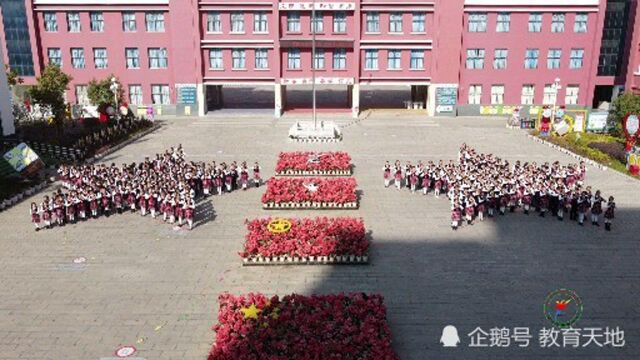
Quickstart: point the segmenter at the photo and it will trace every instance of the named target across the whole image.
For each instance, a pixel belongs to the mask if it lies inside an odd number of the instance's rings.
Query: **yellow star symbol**
[[[245,320],[250,318],[255,319],[257,320],[258,316],[258,314],[262,311],[256,307],[255,304],[251,304],[251,306],[243,308],[240,309],[243,315]]]

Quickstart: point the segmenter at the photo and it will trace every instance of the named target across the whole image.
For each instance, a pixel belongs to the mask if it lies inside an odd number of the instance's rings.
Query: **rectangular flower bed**
[[[315,178],[271,178],[267,183],[267,188],[266,192],[262,197],[263,209],[358,209],[358,204],[356,190],[357,183],[355,179],[351,178],[335,178],[331,179]]]
[[[350,176],[352,167],[351,162],[351,158],[346,152],[281,152],[276,167],[276,175],[281,176],[312,176],[316,175],[325,176]]]
[[[365,234],[364,220],[345,217],[335,218],[320,217],[313,219],[273,219],[269,218],[252,220],[247,225],[248,233],[245,238],[244,250],[239,254],[243,259],[243,265],[270,265],[331,264],[364,264],[368,262],[369,242]]]
[[[215,342],[206,360],[249,359],[339,359],[394,360],[399,359],[392,347],[391,334],[386,317],[386,309],[382,295],[346,294],[304,296],[295,294],[282,297],[274,296],[270,298],[262,294],[249,294],[245,296],[222,294],[219,298],[218,324],[212,328],[216,333]]]

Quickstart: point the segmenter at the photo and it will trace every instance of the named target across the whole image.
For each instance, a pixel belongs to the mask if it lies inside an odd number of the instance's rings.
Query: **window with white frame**
[[[103,32],[104,30],[104,20],[103,13],[101,12],[90,12],[90,28],[92,32]]]
[[[580,69],[583,67],[584,49],[571,49],[570,58],[570,69]]]
[[[412,32],[415,33],[424,33],[426,30],[426,17],[425,13],[413,13],[412,16]]]
[[[316,69],[324,69],[325,67],[325,53],[324,49],[316,49],[315,52],[314,56],[313,67]]]
[[[154,84],[151,86],[152,92],[152,103],[156,105],[165,105],[170,104],[170,96],[169,85],[165,84]]]
[[[535,86],[532,84],[526,84],[522,86],[521,100],[521,104],[524,105],[533,105],[534,103],[535,91]]]
[[[467,49],[466,64],[466,69],[483,69],[484,65],[485,49]]]
[[[58,67],[62,67],[62,58],[61,49],[59,48],[48,48],[48,63],[52,65],[57,65]]]
[[[91,105],[91,103],[88,96],[88,86],[86,85],[76,85],[75,88],[76,104],[86,106]]]
[[[72,67],[75,69],[83,69],[85,68],[85,64],[84,49],[82,48],[71,48],[71,53]]]
[[[209,68],[218,70],[223,69],[223,54],[221,49],[210,49],[209,52]]]
[[[469,89],[468,98],[468,104],[473,105],[477,105],[481,104],[482,94],[482,85],[473,84],[475,85],[470,85]]]
[[[268,50],[266,49],[256,49],[255,52],[255,68],[258,69],[268,69]]]
[[[504,85],[492,85],[491,90],[491,104],[494,105],[499,105],[504,104],[504,96],[505,90]]]
[[[544,88],[543,97],[543,105],[552,105],[556,103],[557,94],[558,90],[551,84],[547,84]]]
[[[547,64],[547,68],[550,69],[559,69],[560,67],[561,55],[561,49],[549,49],[548,51]]]
[[[420,49],[413,49],[411,50],[410,61],[410,69],[413,70],[420,70],[424,69],[424,63],[425,51]]]
[[[311,24],[311,32],[319,33],[323,33],[324,31],[324,16],[323,12],[319,11],[315,11],[315,15],[313,17],[312,15]]]
[[[300,22],[300,13],[298,12],[293,11],[287,13],[287,31],[289,32],[293,32],[298,33],[301,31]]]
[[[388,69],[391,70],[397,70],[401,69],[401,50],[397,50],[393,49],[394,50],[388,50]]]
[[[147,32],[165,32],[165,24],[164,13],[160,12],[145,12],[145,18],[146,28]]]
[[[137,48],[126,48],[125,50],[126,62],[126,68],[129,69],[138,69],[140,68],[139,49]]]
[[[93,48],[93,52],[95,68],[98,69],[106,69],[108,66],[107,49],[105,48]]]
[[[68,12],[67,15],[67,22],[68,32],[79,32],[81,31],[81,27],[80,14],[77,12]]]
[[[526,49],[525,56],[525,63],[524,65],[525,69],[537,69],[538,65],[539,49]]]
[[[551,30],[553,33],[557,33],[564,32],[565,26],[565,14],[563,13],[553,13],[552,16],[552,21]]]
[[[134,12],[122,12],[122,21],[123,31],[126,32],[136,32],[137,28],[136,17]]]
[[[345,49],[339,48],[341,49],[334,49],[333,52],[333,69],[336,70],[342,70],[346,69],[347,54]]]
[[[288,69],[293,69],[291,70],[300,69],[301,65],[301,58],[300,49],[297,49],[293,48],[288,50]]]
[[[254,32],[259,33],[267,33],[268,31],[268,26],[267,13],[265,12],[255,12],[254,15]]]
[[[231,32],[234,33],[244,33],[244,13],[240,12],[232,12],[230,16],[231,18]]]
[[[468,18],[468,32],[486,32],[487,26],[487,13],[469,13]]]
[[[542,14],[538,13],[531,13],[529,16],[528,28],[529,32],[541,32],[542,26]]]
[[[568,85],[566,88],[565,100],[565,104],[568,105],[577,105],[578,101],[579,90],[579,86],[577,85]]]
[[[55,12],[44,12],[44,17],[43,15],[44,20],[45,30],[47,32],[57,32],[58,30],[57,15]]]
[[[346,12],[342,11],[336,11],[333,15],[333,32],[336,33],[346,33],[347,29],[347,19]]]
[[[378,33],[380,32],[380,28],[379,13],[377,12],[367,12],[366,15],[366,32],[369,33]]]
[[[378,50],[371,49],[367,49],[366,51],[365,49],[365,69],[368,70],[377,70],[378,68]]]
[[[403,29],[402,23],[403,21],[403,14],[399,12],[394,12],[389,14],[389,32],[392,33],[402,33]]]
[[[232,52],[232,69],[238,70],[245,69],[246,69],[246,51],[243,49],[233,49]]]
[[[494,61],[493,65],[494,69],[499,69],[497,70],[506,69],[507,67],[507,62],[508,50],[506,49],[495,49],[494,52]]]
[[[498,13],[497,18],[496,28],[496,32],[509,32],[510,30],[510,13]]]
[[[588,29],[588,14],[586,13],[576,13],[574,25],[574,32],[577,33],[586,33]]]
[[[129,99],[129,103],[132,105],[143,105],[143,101],[142,86],[137,84],[135,85],[129,85],[128,87]]]
[[[164,69],[168,67],[168,63],[167,48],[148,48],[149,66],[150,69]]]
[[[208,12],[207,15],[207,32],[210,33],[220,33],[222,32],[222,28],[221,15],[219,12]]]

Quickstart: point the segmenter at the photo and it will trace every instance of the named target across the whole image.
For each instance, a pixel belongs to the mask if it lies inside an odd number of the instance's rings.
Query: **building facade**
[[[55,63],[74,78],[66,98],[72,103],[87,104],[87,83],[115,74],[120,80],[129,103],[136,106],[151,105],[166,113],[204,115],[207,111],[224,107],[223,88],[227,86],[266,86],[273,91],[275,116],[279,117],[287,108],[287,91],[311,84],[315,67],[315,84],[347,90],[349,107],[355,116],[360,112],[360,92],[382,86],[411,87],[410,100],[425,105],[430,115],[462,115],[504,110],[516,106],[535,107],[546,103],[590,109],[610,99],[622,90],[640,91],[640,41],[638,0],[320,0],[314,1],[274,0],[1,0],[0,25],[5,60],[28,84],[32,84],[45,65]]]

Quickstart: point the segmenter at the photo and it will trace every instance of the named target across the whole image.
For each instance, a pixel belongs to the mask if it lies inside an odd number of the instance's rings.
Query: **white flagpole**
[[[317,128],[316,105],[316,86],[315,88],[316,74],[315,58],[316,54],[316,23],[315,0],[313,0],[312,3],[311,29],[312,31],[312,114],[314,125],[314,130],[318,129]]]

